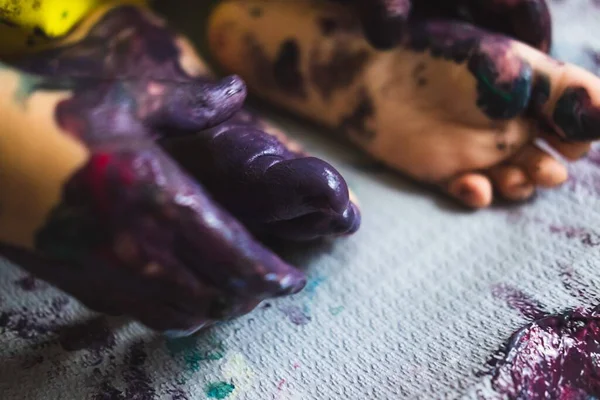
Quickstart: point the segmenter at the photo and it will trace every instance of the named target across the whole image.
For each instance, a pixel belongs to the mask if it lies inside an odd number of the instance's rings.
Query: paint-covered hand
[[[550,49],[551,37],[551,22],[549,10],[545,0],[495,0],[491,1],[477,0],[332,0],[339,2],[350,3],[357,8],[367,38],[373,46],[382,49],[390,48],[400,43],[405,35],[409,19],[413,20],[433,17],[462,20],[492,31],[505,34],[546,52]]]
[[[83,166],[75,170],[62,190],[62,198],[36,232],[33,250],[9,244],[0,248],[2,254],[81,300],[92,309],[108,313],[130,315],[153,329],[185,335],[209,324],[249,312],[263,299],[295,293],[305,285],[304,274],[287,264],[254,238],[253,233],[298,240],[349,234],[357,229],[361,219],[341,175],[329,164],[298,151],[250,114],[239,110],[246,94],[244,85],[236,76],[217,81],[207,76],[193,76],[184,69],[182,59],[193,56],[168,29],[135,7],[119,7],[105,14],[81,41],[26,57],[14,65],[41,78],[28,78],[30,94],[44,93],[49,89],[67,89],[70,94],[57,103],[54,115],[61,134],[73,137],[84,146],[88,156]]]

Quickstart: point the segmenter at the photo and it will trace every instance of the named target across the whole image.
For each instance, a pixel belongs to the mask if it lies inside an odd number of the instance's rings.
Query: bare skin
[[[303,274],[262,245],[253,235],[269,235],[292,240],[303,240],[350,234],[359,228],[360,216],[339,173],[326,162],[304,154],[294,144],[242,108],[246,88],[237,76],[214,80],[189,44],[143,7],[101,7],[68,38],[33,53],[10,58],[11,66],[0,64],[0,202],[0,253],[79,299],[90,308],[107,313],[128,315],[157,330],[184,336],[220,320],[245,314],[266,298],[288,295],[301,290],[307,280]]]
[[[535,138],[543,138],[568,160],[580,158],[588,151],[591,141],[600,137],[600,80],[589,72],[572,65],[565,65],[528,45],[465,23],[444,19],[418,18],[408,21],[398,48],[384,53],[373,49],[362,36],[360,20],[347,7],[319,2],[274,2],[233,0],[224,2],[216,8],[210,20],[209,37],[213,53],[225,68],[240,75],[254,92],[272,102],[348,135],[355,143],[386,164],[420,181],[436,185],[468,206],[478,208],[491,205],[494,189],[507,199],[522,200],[531,197],[537,187],[554,187],[568,179],[565,166],[532,143]],[[541,50],[547,48],[549,42],[541,37],[536,43]]]

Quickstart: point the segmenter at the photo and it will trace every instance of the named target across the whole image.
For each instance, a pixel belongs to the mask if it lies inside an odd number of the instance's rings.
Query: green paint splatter
[[[233,384],[225,382],[215,382],[217,383],[212,383],[208,385],[206,389],[206,393],[209,398],[220,399],[224,399],[230,395],[234,391],[235,387]]]
[[[182,359],[186,367],[186,371],[193,373],[200,370],[202,362],[219,360],[223,358],[226,351],[224,344],[220,341],[213,337],[198,336],[185,337],[166,341],[166,346],[172,357]]]
[[[344,306],[339,306],[337,307],[329,307],[329,312],[330,310],[331,315],[336,316],[338,315],[345,309]]]
[[[480,74],[477,74],[478,78],[484,83],[486,87],[492,91],[495,94],[499,96],[505,101],[510,102],[508,101],[512,101],[512,96],[508,93],[502,91],[490,82],[488,78]]]

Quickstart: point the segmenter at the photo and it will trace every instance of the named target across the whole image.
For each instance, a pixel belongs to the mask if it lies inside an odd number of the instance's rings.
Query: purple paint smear
[[[496,391],[512,399],[528,399],[587,400],[600,395],[600,370],[597,365],[597,361],[600,356],[600,314],[596,311],[573,310],[563,314],[544,317],[529,324],[512,335],[504,351],[504,357],[496,362],[493,371],[492,385]]]
[[[76,351],[86,349],[92,351],[101,351],[111,349],[115,344],[115,338],[108,326],[105,317],[100,317],[61,329],[59,336],[59,342],[63,349],[67,351]]]
[[[595,247],[600,245],[600,235],[594,232],[582,228],[566,226],[561,226],[551,225],[549,229],[551,233],[564,235],[568,239],[576,239],[580,241],[583,245],[591,247]]]
[[[280,306],[280,311],[284,313],[292,323],[299,326],[308,324],[311,320],[311,317],[304,312],[299,306],[293,305],[286,306]]]
[[[20,310],[10,310],[0,311],[0,329],[9,332],[22,339],[32,339],[36,337],[53,333],[58,324],[57,321],[62,314],[63,309],[69,302],[68,297],[58,297],[48,301],[44,302],[46,306],[43,310],[32,312],[24,308]]]
[[[503,348],[488,362],[489,369],[488,373],[492,375],[492,387],[496,392],[509,399],[536,400],[548,399],[567,400],[590,400],[600,396],[600,368],[597,363],[600,358],[600,309],[597,307],[591,310],[581,309],[571,310],[561,314],[549,315],[542,304],[519,290],[502,284],[493,289],[494,296],[507,302],[510,307],[518,311],[525,317],[533,321],[514,333]],[[566,288],[574,294],[586,293],[588,287],[577,288],[574,272],[563,267],[561,277]]]
[[[151,400],[156,399],[156,391],[152,386],[152,382],[144,367],[148,357],[145,348],[144,342],[139,341],[130,346],[125,355],[122,367],[122,377],[125,384],[126,388],[124,393],[115,387],[111,382],[115,379],[114,375],[105,376],[101,384],[97,387],[95,395],[91,398],[95,400]],[[185,393],[178,390],[172,393],[172,400],[186,400]]]
[[[39,283],[32,275],[28,275],[28,276],[21,278],[14,282],[15,284],[25,291],[33,291],[39,288],[40,287]]]
[[[508,305],[510,307],[520,312],[525,317],[529,319],[535,319],[540,318],[546,315],[544,311],[544,305],[538,302],[518,289],[505,285],[499,285],[493,288],[492,293],[496,298],[504,300]]]

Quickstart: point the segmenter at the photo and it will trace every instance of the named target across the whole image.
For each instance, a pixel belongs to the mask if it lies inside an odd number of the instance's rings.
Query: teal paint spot
[[[308,295],[310,300],[312,300],[313,299],[316,292],[316,290],[321,284],[327,280],[327,278],[321,276],[317,276],[309,281],[306,286],[304,290]]]
[[[234,391],[235,387],[233,384],[225,382],[215,382],[217,383],[212,383],[208,385],[206,389],[206,393],[209,398],[218,399],[224,399],[230,395]]]
[[[223,342],[213,337],[197,336],[192,336],[177,339],[167,340],[166,346],[172,357],[183,360],[187,371],[192,373],[200,371],[203,362],[220,360],[224,357],[226,350]]]
[[[345,309],[344,306],[339,306],[337,307],[329,307],[329,312],[330,310],[331,315],[336,316],[338,315]]]
[[[303,309],[304,315],[305,313],[309,319],[310,317],[311,309],[311,305],[314,299],[318,287],[328,279],[320,275],[310,279],[306,286],[304,290],[308,301],[303,305]]]
[[[14,96],[15,101],[20,105],[24,107],[28,99],[37,89],[44,81],[44,78],[26,74],[21,74],[19,77],[19,84]]]

